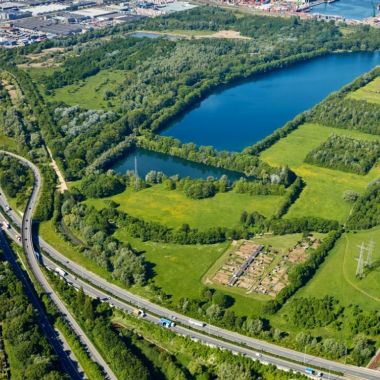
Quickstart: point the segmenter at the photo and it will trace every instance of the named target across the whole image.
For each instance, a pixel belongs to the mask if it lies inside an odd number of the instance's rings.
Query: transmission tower
[[[373,240],[371,240],[368,245],[367,251],[367,255],[366,259],[365,264],[366,267],[370,268],[372,264],[372,258],[375,244]]]
[[[363,278],[364,272],[364,252],[366,249],[364,245],[364,242],[362,242],[360,246],[358,246],[360,250],[357,267],[356,272],[356,277],[361,278]]]
[[[137,160],[137,156],[135,156],[134,161],[134,172],[136,179],[138,176],[138,171]]]

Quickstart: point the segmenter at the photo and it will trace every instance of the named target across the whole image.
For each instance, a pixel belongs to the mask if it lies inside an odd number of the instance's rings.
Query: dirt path
[[[49,148],[47,148],[47,150],[51,159],[51,161],[50,165],[54,170],[56,173],[58,177],[59,183],[58,188],[61,193],[69,189],[63,175],[53,157]]]

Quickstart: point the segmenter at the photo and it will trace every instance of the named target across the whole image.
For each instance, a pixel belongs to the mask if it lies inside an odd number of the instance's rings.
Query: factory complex
[[[16,2],[10,1],[0,2],[0,47],[12,47],[23,46],[48,39],[81,33],[108,26],[112,26],[132,21],[144,17],[153,17],[164,14],[190,9],[195,6],[183,1],[164,0],[140,1],[124,3],[119,1],[107,0],[21,0]]]

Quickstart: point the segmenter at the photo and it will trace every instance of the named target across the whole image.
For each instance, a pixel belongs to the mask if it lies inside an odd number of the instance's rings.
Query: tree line
[[[358,199],[354,205],[352,212],[349,217],[346,224],[348,228],[353,229],[361,230],[362,229],[368,229],[380,225],[380,181],[378,180],[373,183],[369,185],[365,193]]]

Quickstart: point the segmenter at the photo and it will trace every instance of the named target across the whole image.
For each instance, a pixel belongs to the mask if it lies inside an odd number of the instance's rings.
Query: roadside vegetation
[[[65,379],[67,378],[61,368],[59,362],[42,331],[38,323],[38,316],[29,302],[25,294],[22,284],[13,273],[8,263],[0,260],[0,275],[1,279],[0,290],[0,315],[1,337],[3,356],[6,360],[9,366],[10,375],[12,379],[26,379],[30,380],[43,379]]]

